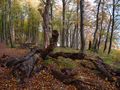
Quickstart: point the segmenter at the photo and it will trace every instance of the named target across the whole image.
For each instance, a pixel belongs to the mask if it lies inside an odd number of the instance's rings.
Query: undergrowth
[[[108,55],[107,53],[103,53],[103,52],[102,48],[101,51],[100,49],[98,53],[95,53],[91,51],[88,51],[85,53],[90,54],[94,56],[100,56],[104,61],[106,63],[112,66],[112,67],[119,68],[120,68],[120,51],[118,50],[112,50],[111,54]],[[73,68],[77,66],[77,62],[67,58],[59,57],[59,58],[55,60],[56,59],[50,58],[49,59],[45,61],[45,64],[49,65],[52,64],[56,64],[61,68],[65,67],[69,68]],[[60,48],[56,48],[55,47],[54,52],[58,52],[73,53],[79,53],[79,50],[77,50],[70,48],[62,48],[58,47]]]

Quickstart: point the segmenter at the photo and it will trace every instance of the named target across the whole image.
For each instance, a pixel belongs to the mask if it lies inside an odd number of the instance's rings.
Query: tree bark
[[[102,0],[99,0],[98,6],[97,9],[96,22],[96,27],[93,38],[94,38],[93,41],[93,50],[96,51],[96,46],[98,46],[94,44],[98,44],[95,42],[97,42],[97,38],[98,26],[99,22],[98,24],[99,20],[99,12],[101,1]]]
[[[79,40],[78,41],[79,32],[78,34],[79,29],[78,31],[79,27],[79,9],[80,5],[78,0],[77,1],[77,8],[76,12],[77,14],[77,18],[76,31],[76,38],[75,42],[76,40],[76,44],[75,48],[78,49],[79,43],[78,44]]]
[[[105,52],[107,48],[108,38],[109,40],[109,34],[111,23],[111,16],[110,14],[110,18],[107,30],[107,33],[105,41],[104,48],[103,52]]]
[[[97,51],[99,51],[100,46],[101,42],[102,35],[103,31],[103,23],[104,19],[103,21],[104,15],[103,17],[104,9],[104,0],[103,0],[102,5],[102,13],[101,24],[100,28],[101,26],[101,28],[99,36],[98,45]]]
[[[72,34],[71,38],[71,42],[70,46],[71,48],[75,48],[75,44],[76,38],[75,37],[76,29],[76,25],[75,23],[74,28],[73,34],[71,33]],[[71,32],[72,32],[72,31],[71,30]]]
[[[50,36],[50,32],[49,21],[49,12],[50,8],[51,0],[47,0],[46,3],[44,11],[42,17],[43,15],[43,22],[44,36],[44,42],[45,48],[47,48],[49,44],[50,40],[49,41]]]
[[[12,48],[13,48],[12,35],[13,28],[12,17],[11,9],[12,1],[10,0],[8,1],[9,7],[9,32],[8,30],[9,35],[9,39],[11,47]]]
[[[81,41],[81,49],[80,47],[81,53],[84,53],[85,49],[85,44],[84,31],[84,0],[80,0],[80,21],[81,19],[80,25],[80,29]]]
[[[66,0],[62,0],[63,6],[62,19],[62,24],[63,24],[62,28],[63,26],[62,31],[62,36],[61,39],[62,37],[61,42],[61,46],[64,47],[65,41],[65,17],[66,5]]]
[[[111,31],[110,42],[109,47],[108,54],[110,54],[112,45],[112,42],[114,30],[115,19],[114,21],[115,17],[115,0],[113,0],[113,5],[112,18],[112,26]]]

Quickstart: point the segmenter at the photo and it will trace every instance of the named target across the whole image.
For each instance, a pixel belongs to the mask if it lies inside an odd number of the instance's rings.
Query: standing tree
[[[77,0],[77,7],[76,11],[77,15],[77,19],[76,30],[76,49],[78,49],[79,43],[78,37],[79,35],[78,31],[79,27],[79,9],[80,3],[79,5],[80,0]]]
[[[81,49],[80,47],[81,53],[84,53],[85,49],[85,44],[84,31],[84,0],[80,0],[80,21],[81,19],[80,24],[80,28],[81,42]]]
[[[97,39],[98,26],[99,22],[99,12],[101,1],[102,0],[99,0],[98,6],[97,9],[96,22],[96,27],[93,38],[94,38],[93,41],[93,48],[95,52],[96,50],[96,46],[98,45],[96,45],[98,40]]]
[[[65,17],[66,5],[66,0],[62,0],[63,6],[62,19],[63,20],[62,24],[63,24],[62,32],[61,35],[62,33],[61,42],[61,46],[64,47],[65,35]]]
[[[9,35],[9,39],[11,47],[13,47],[12,35],[13,29],[13,19],[11,11],[12,10],[11,6],[12,8],[12,0],[8,0],[8,5],[10,10],[9,11],[9,32],[8,30]]]
[[[111,31],[110,42],[109,47],[108,54],[110,54],[112,45],[113,34],[114,30],[115,18],[115,0],[113,0],[113,5],[112,18],[112,26]]]
[[[108,38],[109,40],[109,34],[111,23],[111,14],[110,16],[109,23],[107,29],[107,33],[105,41],[104,48],[103,52],[105,52],[107,48]]]
[[[51,0],[45,0],[47,1],[43,3],[45,4],[44,10],[42,15],[43,19],[43,23],[44,37],[44,47],[47,48],[49,44],[50,32],[49,22],[50,18],[49,17],[49,13],[51,2]],[[39,10],[41,14],[41,10],[39,8]]]
[[[99,37],[97,50],[99,50],[101,42],[102,35],[103,31],[103,27],[104,15],[104,2],[105,4],[104,0],[102,2],[102,7],[101,8],[102,10],[101,15],[102,13],[101,18],[100,29],[101,29],[100,32]]]

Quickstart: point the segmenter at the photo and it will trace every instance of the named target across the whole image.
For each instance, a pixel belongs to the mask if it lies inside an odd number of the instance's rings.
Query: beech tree
[[[113,34],[114,32],[115,20],[115,0],[113,0],[113,4],[112,17],[112,25],[111,29],[110,42],[109,47],[108,54],[110,54],[112,45]]]
[[[47,48],[49,44],[50,34],[50,29],[49,24],[50,18],[49,17],[49,13],[51,2],[51,0],[46,0],[48,1],[44,2],[45,5],[44,10],[42,14],[43,19],[43,23],[44,37],[44,47]],[[40,14],[41,12],[39,8]]]
[[[82,53],[85,51],[85,44],[84,31],[84,0],[80,0],[80,21],[81,19],[80,24],[80,29],[81,41],[81,48],[80,49]]]
[[[96,26],[93,38],[93,48],[95,52],[96,50],[98,40],[97,31],[98,33],[98,29],[99,23],[98,25],[99,19],[99,12],[100,8],[101,0],[99,0],[97,9],[96,22]]]

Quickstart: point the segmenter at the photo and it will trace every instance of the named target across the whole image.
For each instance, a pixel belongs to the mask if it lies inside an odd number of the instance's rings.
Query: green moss
[[[58,60],[58,64],[60,68],[75,68],[77,66],[76,62],[68,58],[59,57]]]
[[[78,64],[74,61],[68,58],[59,57],[58,59],[48,58],[48,60],[45,60],[44,63],[46,65],[51,65],[55,64],[56,65],[60,68],[75,68],[77,65]]]
[[[72,53],[78,53],[79,51],[80,50],[76,50],[71,48],[65,48],[57,47],[59,48],[55,48],[54,51],[55,52],[59,52]]]
[[[111,54],[108,55],[107,53],[103,53],[103,52],[102,48],[98,53],[95,53],[91,51],[87,51],[86,53],[91,56],[100,56],[104,61],[106,63],[114,67],[120,68],[120,51],[118,50],[112,50]],[[60,68],[65,68],[63,67],[71,68],[75,68],[78,64],[79,60],[78,63],[76,59],[75,61],[68,58],[59,57],[58,59],[49,58],[49,59],[45,61],[45,64],[49,65],[50,64],[55,64]],[[73,53],[77,53],[80,51],[78,50],[77,50],[69,48],[56,48],[55,47],[54,52],[60,52]],[[115,64],[116,63],[118,64]]]
[[[50,59],[44,60],[44,64],[47,65],[55,64],[54,63],[54,61],[53,60],[49,58]]]

